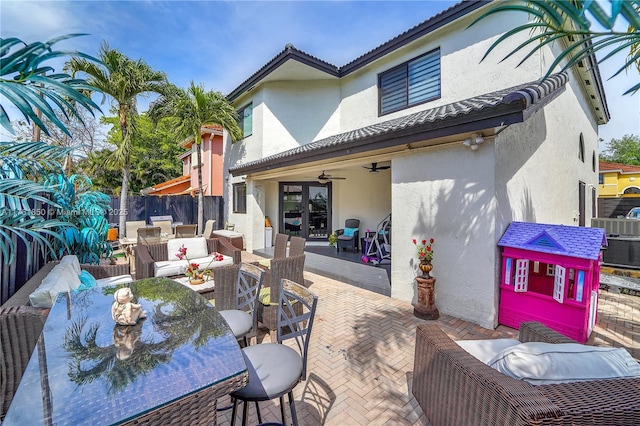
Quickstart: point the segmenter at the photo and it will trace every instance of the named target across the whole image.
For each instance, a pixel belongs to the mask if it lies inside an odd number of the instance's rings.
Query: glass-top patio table
[[[240,347],[223,318],[205,299],[190,289],[167,278],[150,278],[128,284],[68,293],[60,293],[48,316],[42,333],[2,425],[32,425],[127,424],[135,421],[139,424],[216,424],[216,399],[246,385],[248,374]],[[117,326],[110,316],[114,290],[128,285],[147,314],[147,318],[139,321],[135,326]]]

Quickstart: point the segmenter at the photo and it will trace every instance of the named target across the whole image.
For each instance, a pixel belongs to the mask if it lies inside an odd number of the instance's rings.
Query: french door
[[[280,182],[280,202],[279,209],[280,215],[279,226],[280,232],[290,235],[303,237],[309,240],[326,240],[331,231],[331,183],[323,184],[312,182]]]

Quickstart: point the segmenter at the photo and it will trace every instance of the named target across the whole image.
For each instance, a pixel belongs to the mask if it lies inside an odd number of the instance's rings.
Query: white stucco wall
[[[494,328],[496,291],[495,268],[496,251],[494,236],[496,206],[494,180],[494,148],[492,142],[487,141],[478,150],[473,151],[461,145],[415,151],[394,159],[392,163],[392,205],[393,209],[392,248],[392,297],[412,302],[416,300],[415,278],[417,271],[417,258],[412,239],[435,239],[432,275],[436,277],[436,305],[442,313],[465,319],[489,328]]]

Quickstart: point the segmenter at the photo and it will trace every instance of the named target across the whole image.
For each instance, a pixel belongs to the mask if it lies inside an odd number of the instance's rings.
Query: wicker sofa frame
[[[149,278],[154,276],[154,261],[168,261],[167,242],[162,242],[144,245],[138,245],[134,248],[135,254],[135,271],[137,280],[145,278]],[[218,252],[224,255],[232,257],[234,265],[241,263],[241,251],[230,244],[226,239],[212,238],[207,238],[208,253]]]
[[[536,386],[506,376],[478,360],[460,347],[435,324],[422,324],[417,327],[413,379],[413,394],[432,425],[460,425],[464,424],[485,425],[619,425],[640,424],[640,378],[596,380],[561,384]],[[519,338],[520,342],[575,343],[575,341],[536,322],[525,322],[520,325]]]
[[[6,413],[43,328],[49,309],[37,308],[29,306],[29,295],[36,290],[46,276],[59,262],[55,261],[46,264],[35,274],[13,295],[0,308],[0,423],[4,417]],[[87,271],[98,279],[114,276],[130,274],[129,264],[106,265],[90,265],[82,264],[81,269]]]

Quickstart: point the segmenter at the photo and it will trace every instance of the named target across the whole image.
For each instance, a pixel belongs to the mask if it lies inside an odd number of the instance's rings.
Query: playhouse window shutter
[[[553,298],[560,303],[563,303],[565,286],[566,268],[556,264],[555,272],[554,285]]]
[[[516,262],[515,280],[514,285],[515,285],[514,290],[516,292],[526,292],[528,289],[528,281],[529,263],[529,259],[517,259]]]

